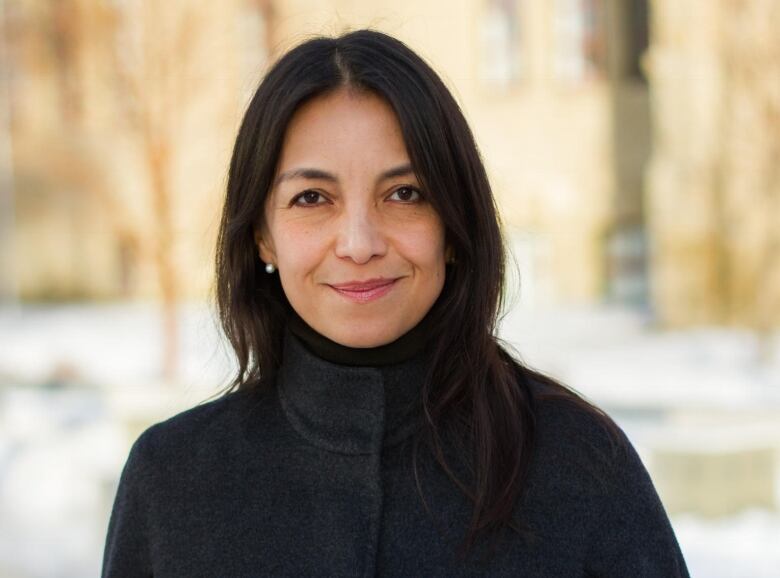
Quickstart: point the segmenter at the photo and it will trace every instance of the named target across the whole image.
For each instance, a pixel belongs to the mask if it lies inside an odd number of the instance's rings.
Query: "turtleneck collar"
[[[288,420],[301,436],[314,445],[329,451],[345,454],[379,454],[383,447],[394,445],[409,436],[419,425],[422,386],[427,368],[427,356],[423,347],[419,347],[411,356],[399,355],[394,363],[383,351],[384,364],[368,365],[363,357],[348,359],[361,362],[360,366],[333,362],[314,353],[288,324],[284,339],[283,359],[278,376],[277,388],[284,412]]]
[[[416,326],[392,342],[381,346],[370,348],[355,348],[342,345],[326,337],[315,330],[302,319],[295,311],[291,311],[288,323],[289,330],[313,353],[323,359],[339,365],[380,367],[400,363],[406,361],[423,352],[430,334],[430,316],[426,315]]]

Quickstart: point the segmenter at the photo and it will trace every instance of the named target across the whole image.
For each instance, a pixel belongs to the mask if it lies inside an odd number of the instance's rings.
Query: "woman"
[[[379,32],[357,31],[340,37],[309,40],[283,56],[262,81],[245,114],[233,152],[217,249],[217,298],[222,326],[237,356],[239,370],[225,395],[149,428],[134,444],[122,475],[108,531],[102,576],[463,576],[688,576],[685,564],[668,519],[645,468],[621,430],[607,416],[562,385],[516,362],[493,337],[503,286],[504,253],[493,197],[473,137],[456,103],[436,74],[404,44]]]

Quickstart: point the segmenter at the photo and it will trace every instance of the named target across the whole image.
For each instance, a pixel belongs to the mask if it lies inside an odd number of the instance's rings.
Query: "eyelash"
[[[326,197],[318,191],[312,189],[308,189],[296,195],[291,199],[290,206],[307,207],[314,207],[324,203],[319,202],[317,203],[299,203],[298,201],[304,197],[304,195],[311,193],[315,193],[324,199]],[[391,194],[391,196],[402,190],[406,190],[407,189],[417,193],[419,197],[415,200],[405,201],[399,201],[403,204],[413,204],[422,200],[422,194],[419,188],[409,185],[404,185],[396,188]]]

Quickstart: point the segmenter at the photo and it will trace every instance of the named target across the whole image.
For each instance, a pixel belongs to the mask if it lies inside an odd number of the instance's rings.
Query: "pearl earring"
[[[269,274],[273,274],[276,270],[276,267],[271,263],[267,263],[265,267],[265,271]]]

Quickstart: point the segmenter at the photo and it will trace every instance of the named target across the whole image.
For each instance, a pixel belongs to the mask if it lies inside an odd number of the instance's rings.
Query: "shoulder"
[[[530,384],[534,400],[535,414],[535,434],[534,457],[549,479],[556,478],[563,484],[580,486],[581,490],[603,495],[611,494],[625,482],[625,474],[633,472],[637,481],[648,479],[646,471],[635,449],[623,430],[605,411],[573,392],[533,379]]]
[[[561,514],[561,527],[569,527],[575,519],[582,520],[584,536],[588,536],[585,554],[585,562],[589,575],[610,576],[688,576],[684,560],[667,514],[644,463],[623,430],[604,412],[594,405],[585,405],[574,395],[543,383],[532,385],[536,402],[537,442],[533,458],[536,493],[547,517],[555,517],[550,512]]]
[[[170,467],[184,459],[190,461],[210,455],[218,454],[244,436],[247,425],[256,413],[268,406],[269,396],[247,391],[234,391],[179,413],[163,421],[153,424],[141,433],[132,446],[128,459],[128,466],[133,465],[140,468],[151,465],[155,467]]]
[[[555,432],[557,439],[575,437],[600,446],[605,444],[611,446],[614,442],[626,440],[625,434],[612,417],[594,403],[572,390],[560,385],[555,386],[532,378],[530,386],[536,418],[537,432],[544,434]]]

